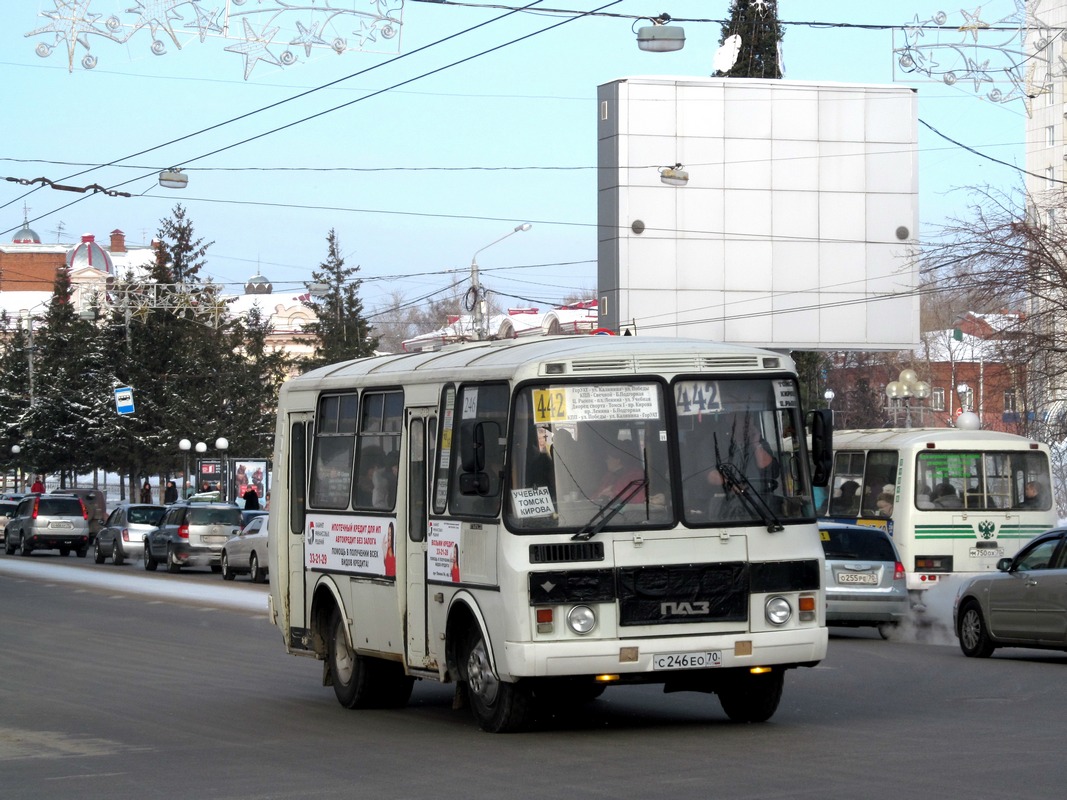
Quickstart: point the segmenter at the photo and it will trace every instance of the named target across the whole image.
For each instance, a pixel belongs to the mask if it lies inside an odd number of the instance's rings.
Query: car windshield
[[[825,558],[839,560],[895,561],[896,557],[891,544],[884,534],[874,529],[869,531],[846,528],[839,529],[825,529],[820,531]]]
[[[201,508],[191,508],[188,515],[188,523],[196,525],[217,524],[241,526],[241,511],[236,508]]]
[[[141,524],[158,525],[164,514],[166,509],[161,506],[159,507],[131,507],[128,511],[128,522],[132,524]]]

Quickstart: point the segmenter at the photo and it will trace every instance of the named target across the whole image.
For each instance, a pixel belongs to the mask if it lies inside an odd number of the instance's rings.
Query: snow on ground
[[[97,571],[55,563],[41,563],[29,558],[0,558],[0,574],[20,578],[75,584],[108,591],[135,594],[164,599],[267,613],[267,597],[260,586],[224,584],[220,576],[218,587],[212,587],[201,582],[191,583],[178,580],[170,581],[123,573],[116,570]]]

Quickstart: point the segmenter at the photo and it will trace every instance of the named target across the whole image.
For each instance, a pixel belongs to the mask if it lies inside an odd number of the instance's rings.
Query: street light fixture
[[[471,264],[471,286],[465,297],[465,304],[466,310],[472,313],[472,321],[476,340],[484,340],[486,333],[487,302],[479,281],[479,269],[476,259],[479,253],[516,233],[528,231],[532,227],[532,223],[522,223],[506,234],[475,251]]]
[[[890,407],[895,409],[894,400],[899,400],[903,403],[905,410],[905,424],[907,428],[912,428],[911,401],[913,397],[923,401],[931,395],[931,388],[928,383],[919,380],[916,372],[911,369],[905,369],[900,372],[897,380],[889,382],[885,388],[885,393],[890,403]]]
[[[836,397],[835,392],[828,387],[824,393],[824,398],[827,403],[827,407],[831,407],[833,399]]]
[[[16,463],[14,486],[16,492],[20,491],[19,484],[19,479],[20,471],[18,461],[19,461],[18,457],[21,452],[21,448],[17,443],[11,446],[11,452]]]
[[[667,25],[672,19],[669,14],[664,13],[657,17],[648,19],[653,25],[637,28],[637,41],[640,50],[650,52],[671,52],[683,49],[685,42],[684,27]]]
[[[192,447],[192,442],[188,439],[184,438],[179,441],[178,445],[184,456],[183,479],[183,499],[189,496],[188,488],[189,470],[189,452]]]
[[[215,443],[215,448],[221,452],[222,468],[223,473],[222,486],[222,495],[221,499],[225,501],[229,499],[229,485],[228,466],[226,452],[229,446],[228,440],[223,437],[219,437]]]

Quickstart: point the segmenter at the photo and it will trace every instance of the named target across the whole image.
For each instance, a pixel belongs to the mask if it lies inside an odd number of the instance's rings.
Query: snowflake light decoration
[[[1031,99],[1051,90],[1053,79],[1067,75],[1064,63],[1055,64],[1050,55],[1051,30],[1039,17],[1041,0],[1015,0],[1015,11],[1008,16],[991,22],[981,19],[981,5],[973,11],[960,10],[957,21],[941,10],[924,21],[918,15],[902,29],[903,43],[897,47],[898,33],[894,32],[894,66],[910,80],[918,76],[952,85],[972,83],[974,92],[995,103],[1006,103],[1022,99],[1029,113]]]
[[[116,44],[145,41],[151,54],[166,55],[171,44],[180,51],[184,45],[219,39],[230,42],[223,50],[242,56],[245,80],[260,62],[283,68],[311,58],[314,52],[369,51],[368,43],[373,44],[376,52],[399,52],[403,0],[52,0],[54,9],[39,13],[46,23],[27,33],[25,37],[39,37],[34,52],[45,58],[62,47],[67,52],[69,71],[73,72],[79,47],[85,51],[79,63],[85,69],[93,69],[99,61],[91,46],[100,38]],[[92,4],[97,9],[109,3],[114,9],[109,15],[89,11]]]

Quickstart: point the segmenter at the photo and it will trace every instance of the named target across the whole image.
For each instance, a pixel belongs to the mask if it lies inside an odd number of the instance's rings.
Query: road
[[[656,687],[615,687],[581,713],[554,719],[535,732],[515,736],[480,733],[467,712],[451,710],[451,687],[419,682],[409,707],[400,711],[345,711],[321,683],[321,663],[284,654],[280,635],[265,619],[265,588],[240,579],[232,585],[207,572],[147,575],[137,564],[120,567],[37,553],[30,558],[0,557],[0,796],[6,799],[122,798],[536,798],[701,798],[1062,798],[1067,773],[1062,744],[1067,722],[1063,688],[1067,654],[1003,650],[990,660],[965,659],[954,644],[881,641],[872,631],[833,631],[828,659],[817,669],[790,672],[779,713],[765,725],[729,724],[714,697],[688,693],[665,695]]]

